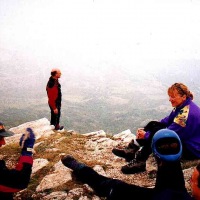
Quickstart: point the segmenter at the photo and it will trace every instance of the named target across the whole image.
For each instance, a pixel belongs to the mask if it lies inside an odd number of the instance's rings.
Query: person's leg
[[[141,150],[136,153],[136,157],[135,157],[137,161],[146,161],[151,153],[152,153],[151,144],[151,139],[148,139],[145,144],[141,149],[139,149]]]
[[[145,139],[145,143],[143,140],[143,145],[140,151],[136,156],[136,160],[139,161],[146,161],[151,153],[152,153],[151,145],[153,136],[154,136],[157,131],[161,129],[165,128],[165,125],[160,122],[154,121],[152,121],[148,123],[144,128],[145,131],[148,131],[148,135],[149,135],[147,139]]]
[[[111,183],[112,179],[106,177],[99,174],[91,168],[85,165],[84,167],[83,167],[79,170],[74,170],[73,173],[76,177],[76,178],[82,182],[87,184],[95,190],[98,194],[98,195],[103,196],[108,196],[111,190],[112,183],[111,185]]]
[[[73,170],[73,174],[77,177],[76,178],[82,182],[87,184],[95,190],[99,196],[103,196],[108,197],[112,191],[112,185],[114,185],[116,181],[110,178],[103,176],[99,174],[94,170],[90,167],[89,167],[84,164],[79,162],[71,156],[69,154],[61,159],[62,163],[67,167]]]
[[[131,163],[131,167],[133,162],[135,163],[134,159],[136,158],[136,162],[137,161],[140,162],[140,161],[144,162],[144,160],[147,160],[149,156],[152,152],[151,147],[151,142],[154,135],[157,131],[166,127],[166,125],[160,122],[156,121],[150,121],[144,127],[144,131],[147,132],[148,132],[148,138],[138,139],[132,140],[126,148],[115,148],[111,151],[117,156],[125,158],[127,162],[132,162],[127,165],[129,165],[128,169],[129,168]],[[137,152],[140,148],[141,146],[141,152]],[[143,167],[142,167],[143,169],[145,168]],[[135,157],[139,157],[137,158]],[[144,167],[144,164],[143,165]]]
[[[58,111],[57,115],[56,116],[56,122],[55,129],[59,129],[60,125],[59,126],[60,120],[60,107],[57,107]]]
[[[78,171],[74,171],[74,173],[78,179],[82,182],[87,184],[94,189],[94,190],[99,196],[106,197],[110,200],[112,199],[114,200],[133,199],[133,195],[135,197],[134,200],[137,196],[139,200],[140,199],[147,199],[145,198],[151,199],[154,193],[154,190],[149,188],[141,187],[134,185],[126,183],[118,179],[114,179],[103,176],[99,174],[91,168],[87,166],[84,167]]]
[[[151,200],[154,193],[154,189],[150,188],[141,187],[134,185],[126,183],[118,179],[114,179],[106,177],[97,173],[96,171],[82,163],[79,162],[72,157],[70,156],[66,156],[61,159],[61,160],[64,165],[74,170],[73,173],[77,178],[79,180],[82,182],[87,184],[94,189],[98,196],[106,197],[110,200],[114,200],[133,199],[133,195],[135,200],[136,199],[144,199],[149,198],[147,199]]]
[[[136,140],[141,144],[142,147],[140,151],[140,153],[139,151],[137,155],[136,153],[136,160],[141,161],[147,160],[149,156],[152,152],[151,145],[153,136],[154,136],[156,132],[162,129],[166,128],[166,125],[160,122],[156,121],[150,121],[144,128],[145,131],[148,132],[148,138],[146,138],[145,140],[143,139],[142,138],[140,142],[139,140],[141,139]]]
[[[180,161],[176,161],[178,162],[159,162],[158,165],[157,176],[155,186],[156,190],[162,190],[167,188],[175,190],[181,190],[179,191],[185,190],[185,184],[184,177]]]
[[[156,192],[156,194],[154,198],[152,199],[155,200],[193,200],[195,199],[191,196],[190,195],[186,190],[184,191],[175,190],[166,188],[167,189],[161,190],[163,191]]]
[[[50,108],[51,113],[51,117],[50,124],[56,126],[57,116],[54,112],[52,108],[49,106]]]
[[[146,161],[151,153],[152,153],[151,145],[151,141],[154,134],[155,133],[151,133],[149,138],[146,141],[144,145],[140,150],[136,152],[135,157],[134,159],[130,161],[127,165],[123,166],[122,167],[121,169],[122,173],[127,174],[132,174],[142,172],[146,170]]]
[[[142,140],[142,138],[140,139],[137,138],[136,141],[138,145],[139,147],[140,145],[140,147],[145,145],[146,141],[147,140],[143,138]]]
[[[0,199],[3,200],[13,200],[14,196],[14,194],[12,193],[4,192],[0,192]]]
[[[58,114],[56,116],[56,121],[55,130],[61,130],[65,127],[64,126],[60,126],[60,122],[61,110],[61,106],[58,105],[57,108],[58,110]]]
[[[155,191],[156,195],[155,196],[155,200],[160,199],[166,200],[170,199],[175,200],[191,200],[193,199],[187,191],[186,187],[185,186],[185,182],[183,173],[180,161],[174,162],[162,162],[158,161],[158,167],[156,180],[155,187]]]

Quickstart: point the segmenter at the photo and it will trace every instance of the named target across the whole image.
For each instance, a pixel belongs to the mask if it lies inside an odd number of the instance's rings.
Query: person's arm
[[[163,123],[158,121],[153,120],[153,121],[148,122],[144,128],[139,130],[140,131],[136,132],[142,136],[141,138],[145,139],[146,140],[151,139],[152,137],[157,131],[161,129],[166,128],[166,124]]]
[[[174,131],[175,131],[179,136],[182,141],[186,140],[189,136],[190,138],[190,134],[187,134],[186,132],[186,128],[181,126],[178,124],[174,122],[175,123],[173,123],[167,128]]]
[[[136,132],[136,135],[137,139],[144,139],[145,137],[146,131],[145,133],[144,128],[138,128]]]
[[[48,99],[49,106],[54,110],[57,109],[56,104],[56,100],[58,96],[58,88],[56,86],[56,80],[51,77],[50,78],[47,84],[46,88]]]
[[[186,127],[188,118],[188,114],[189,112],[187,107],[185,107],[182,109],[177,113],[175,114],[172,110],[172,113],[167,117],[161,120],[161,122],[166,124],[168,129],[175,131],[179,136],[182,141],[187,140],[189,136],[191,135],[186,133]]]
[[[55,86],[51,88],[47,87],[48,102],[51,108],[54,110],[56,109],[56,100],[58,95],[58,91],[56,87]]]
[[[16,169],[9,169],[6,167],[2,167],[1,165],[0,172],[0,192],[7,192],[12,193],[17,192],[27,187],[30,180],[30,178],[32,170],[33,158],[29,156],[20,156],[19,162],[17,164]]]
[[[160,122],[166,125],[166,127],[170,126],[170,124],[172,124],[174,119],[177,115],[178,114],[178,110],[175,108],[174,108],[169,115],[160,120]]]
[[[20,145],[22,149],[21,155],[15,169],[8,169],[6,166],[5,161],[1,160],[0,165],[0,192],[5,192],[12,193],[17,192],[27,187],[30,180],[31,173],[32,171],[33,159],[32,155],[33,153],[33,149],[32,151],[35,141],[35,136],[32,130],[33,129],[27,128],[27,133],[22,135],[20,139]]]
[[[174,116],[173,112],[168,116],[167,116],[159,121],[167,126],[165,127],[168,127],[173,121],[173,116],[174,118],[173,114]]]

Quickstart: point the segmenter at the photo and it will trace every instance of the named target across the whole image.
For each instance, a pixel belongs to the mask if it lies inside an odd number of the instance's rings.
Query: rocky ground
[[[96,196],[95,192],[88,186],[79,182],[72,174],[72,170],[66,167],[61,163],[60,158],[63,155],[70,154],[80,161],[92,167],[101,174],[112,178],[116,178],[132,184],[147,187],[154,187],[156,166],[153,157],[148,160],[145,172],[136,174],[126,175],[121,172],[121,167],[126,164],[125,160],[116,156],[111,152],[113,148],[118,145],[122,145],[126,146],[135,136],[128,129],[122,132],[113,136],[107,134],[102,130],[84,134],[79,134],[71,130],[66,130],[63,132],[57,132],[53,131],[49,124],[48,120],[46,118],[27,123],[11,129],[16,135],[7,140],[7,145],[1,153],[0,156],[6,158],[8,164],[16,162],[16,158],[4,156],[9,153],[7,148],[9,148],[11,154],[11,146],[17,153],[16,145],[18,144],[19,138],[23,132],[27,127],[32,127],[36,135],[36,143],[34,147],[36,151],[34,158],[33,170],[30,183],[27,189],[20,192],[15,195],[15,200],[26,199],[42,199],[46,200],[51,199],[68,199],[66,200],[75,199],[85,200],[94,199],[103,199],[105,198]],[[187,166],[183,163],[186,186],[190,193],[190,186],[189,181],[193,168],[197,163],[198,161]]]

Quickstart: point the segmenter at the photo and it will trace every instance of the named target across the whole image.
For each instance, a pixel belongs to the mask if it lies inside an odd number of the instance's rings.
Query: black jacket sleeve
[[[1,161],[0,162],[0,192],[12,193],[17,192],[27,187],[30,180],[30,176],[31,176],[33,160],[32,157],[28,156],[21,156],[18,163],[17,164],[15,169],[9,169],[5,166],[5,162]]]

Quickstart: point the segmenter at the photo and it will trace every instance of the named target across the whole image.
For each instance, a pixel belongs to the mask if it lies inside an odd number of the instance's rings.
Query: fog
[[[6,61],[13,65],[17,65],[23,68],[35,69],[35,67],[49,69],[53,67],[66,68],[77,68],[81,71],[85,69],[97,69],[101,67],[107,68],[115,66],[122,66],[131,70],[136,70],[150,67],[156,69],[163,66],[157,66],[149,62],[145,63],[144,60],[148,59],[164,59],[168,61],[172,59],[199,59],[199,46],[200,40],[199,36],[200,32],[199,26],[200,16],[200,3],[196,0],[169,0],[165,1],[151,0],[88,0],[37,0],[33,1],[29,0],[0,0],[0,42],[1,64],[2,66]]]
[[[124,85],[128,84],[127,80],[139,80],[137,84],[142,85],[148,79],[150,91],[156,87],[155,80],[162,83],[159,88],[166,89],[172,82],[184,82],[196,90],[197,86],[200,51],[200,31],[199,27],[200,17],[200,3],[196,0],[170,0],[164,1],[152,0],[57,0],[0,0],[0,55],[1,95],[0,99],[3,109],[27,109],[46,106],[44,113],[48,111],[45,87],[52,68],[60,68],[62,72],[61,83],[65,100],[77,102],[87,87],[91,90],[85,96],[90,99],[95,94],[102,96],[110,93],[114,86],[120,89],[123,84],[125,97],[129,93]],[[31,119],[43,116],[35,114]],[[11,117],[1,113],[6,119]],[[6,110],[7,115],[11,114]]]

